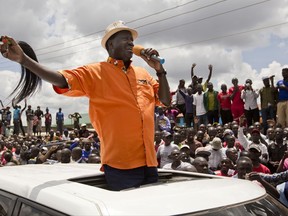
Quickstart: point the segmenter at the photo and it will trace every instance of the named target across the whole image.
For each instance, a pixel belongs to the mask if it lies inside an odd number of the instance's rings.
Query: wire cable
[[[159,11],[142,17],[126,22],[127,24],[131,24],[132,23],[140,20],[145,19],[152,16],[158,15],[165,12],[179,8],[198,1],[199,0],[193,0],[188,2],[187,2],[176,6]],[[90,37],[90,36],[101,33],[105,31],[105,29],[101,30],[87,34],[87,35],[80,36],[64,42],[59,43],[44,47],[40,48],[36,48],[35,51],[37,52],[44,49],[50,48],[56,46],[57,46],[70,42],[81,39],[82,38]]]
[[[182,24],[157,31],[156,31],[139,36],[139,38],[141,38],[158,33],[159,33],[177,28],[190,24],[196,23],[199,22],[219,16],[223,15],[237,11],[249,8],[257,5],[262,4],[272,0],[266,0],[259,2],[248,5],[234,9],[233,9],[223,12],[213,15],[199,19],[189,22]],[[54,58],[57,58],[72,55],[76,53],[81,52],[88,50],[94,49],[101,48],[101,46],[98,46],[94,47],[86,49],[82,49],[71,53],[65,54],[60,55],[42,59],[39,60],[43,61],[50,60]],[[46,54],[55,52],[53,51],[49,51],[51,52],[46,52]],[[98,39],[100,40],[102,38],[97,38],[98,41]],[[207,5],[203,7],[208,7],[208,5]],[[56,50],[59,51],[63,49],[61,49]],[[214,4],[216,4],[215,2]],[[197,10],[196,8],[195,10]],[[75,46],[77,46],[76,44]],[[211,7],[211,4],[210,5]]]

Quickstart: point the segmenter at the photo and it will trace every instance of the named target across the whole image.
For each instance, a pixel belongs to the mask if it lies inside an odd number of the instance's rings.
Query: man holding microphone
[[[131,59],[133,55],[133,41],[137,38],[138,34],[135,30],[124,25],[123,21],[117,21],[108,26],[102,39],[101,44],[107,51],[109,55],[107,61],[87,65],[71,70],[54,71],[44,67],[24,54],[21,48],[13,38],[8,37],[4,37],[6,42],[1,45],[1,52],[4,57],[19,63],[30,70],[39,77],[51,83],[55,91],[59,94],[63,94],[67,96],[85,96],[89,98],[89,113],[92,125],[99,135],[101,143],[101,157],[102,165],[108,185],[113,190],[120,190],[132,187],[138,187],[143,184],[156,182],[158,178],[157,171],[157,161],[154,146],[154,108],[159,99],[166,107],[170,102],[169,86],[166,76],[166,72],[160,62],[151,56],[159,56],[158,52],[152,48],[144,49],[141,53],[141,57],[149,66],[155,70],[158,77],[159,83],[143,68],[131,65]]]

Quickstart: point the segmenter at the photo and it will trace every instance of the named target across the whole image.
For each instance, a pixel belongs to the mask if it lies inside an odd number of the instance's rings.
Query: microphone
[[[144,55],[144,50],[145,48],[143,46],[139,45],[135,45],[133,48],[133,53],[138,56]],[[165,61],[166,60],[154,54],[150,56],[150,58],[157,61],[161,64],[164,64]]]

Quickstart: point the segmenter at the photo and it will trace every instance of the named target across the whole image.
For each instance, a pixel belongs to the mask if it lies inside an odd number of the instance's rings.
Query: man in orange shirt
[[[155,69],[159,81],[157,82],[144,68],[136,67],[131,64],[131,59],[133,55],[132,49],[134,45],[133,41],[137,38],[138,34],[135,30],[128,27],[121,21],[117,21],[108,26],[101,43],[103,47],[107,49],[109,56],[107,61],[87,65],[71,70],[54,71],[46,68],[25,55],[20,47],[13,38],[5,37],[11,44],[5,42],[1,47],[1,52],[4,57],[19,63],[43,79],[53,84],[54,90],[58,93],[70,96],[85,96],[89,98],[89,113],[92,125],[98,133],[101,143],[101,158],[108,186],[113,190],[120,190],[132,187],[137,187],[143,184],[148,183],[156,182],[158,178],[156,166],[157,166],[156,154],[154,147],[154,108],[158,99],[165,105],[169,105],[170,101],[169,88],[168,82],[166,76],[166,72],[161,64],[150,57],[153,55],[159,56],[157,51],[151,48],[145,49],[141,57],[151,68]]]

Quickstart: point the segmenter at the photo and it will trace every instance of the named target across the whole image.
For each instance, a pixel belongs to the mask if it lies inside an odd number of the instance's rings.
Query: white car
[[[106,183],[104,174],[99,171],[100,166],[95,164],[74,164],[34,165],[28,165],[4,167],[0,167],[0,215],[15,216],[30,216],[39,215],[44,216],[48,215],[55,216],[74,215],[78,216],[111,215],[209,215],[213,216],[222,215],[267,215],[288,216],[288,210],[280,203],[265,192],[265,190],[255,183],[248,181],[202,174],[168,170],[159,170],[159,182],[117,192],[108,190]]]

